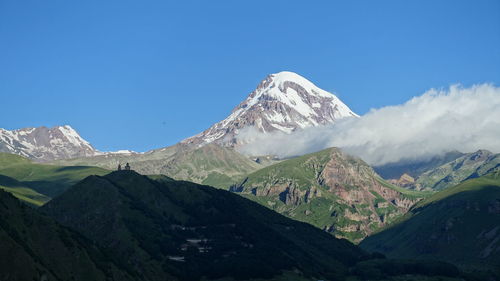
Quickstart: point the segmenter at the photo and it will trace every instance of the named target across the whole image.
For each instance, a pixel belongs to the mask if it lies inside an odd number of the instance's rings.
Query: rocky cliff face
[[[278,131],[288,133],[298,129],[314,126],[324,125],[333,123],[337,120],[348,117],[358,117],[347,106],[334,95],[319,88],[306,79],[295,73],[285,71],[267,76],[248,97],[248,98],[238,105],[227,118],[215,124],[205,131],[182,142],[186,144],[204,144],[213,142],[227,146],[235,146],[244,141],[237,138],[243,129],[251,128],[261,133],[266,133]]]
[[[249,198],[257,201],[287,216],[307,222],[332,233],[336,236],[346,238],[356,243],[379,228],[394,220],[403,214],[424,195],[395,187],[384,181],[365,163],[359,159],[346,155],[337,149],[333,148],[281,162],[258,171],[250,175],[238,185],[232,187],[232,191],[241,193]]]
[[[91,156],[96,155],[97,152],[93,146],[85,140],[69,125],[59,126],[51,128],[44,127],[32,128],[26,128],[9,131],[11,130],[0,129],[0,152],[4,152],[21,155],[39,161],[48,161],[52,160]]]
[[[392,179],[388,180],[389,183],[405,188],[415,189],[419,190],[421,189],[420,185],[417,185],[414,178],[409,175],[405,173],[398,179]]]

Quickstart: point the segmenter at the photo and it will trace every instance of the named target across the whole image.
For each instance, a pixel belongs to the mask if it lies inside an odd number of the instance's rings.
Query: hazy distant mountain
[[[285,71],[267,76],[249,96],[235,108],[229,116],[203,132],[181,142],[187,144],[205,144],[213,142],[227,146],[232,146],[238,143],[237,137],[241,130],[250,127],[262,133],[266,133],[278,131],[288,133],[298,129],[334,123],[337,120],[348,117],[357,117],[358,115],[353,112],[339,99],[334,95],[321,89],[303,77],[295,73]]]
[[[429,159],[411,160],[403,160],[396,162],[388,163],[383,165],[373,166],[374,170],[385,179],[399,179],[402,175],[406,174],[414,178],[418,178],[422,173],[429,171],[449,162],[454,160],[464,155],[465,154],[457,151],[452,151],[441,155],[437,155]]]
[[[11,131],[0,128],[0,152],[4,152],[16,154],[40,161],[46,161],[71,158],[92,156],[97,153],[96,149],[88,142],[81,137],[70,125],[58,126],[51,128],[44,127],[32,128],[25,128]]]
[[[472,153],[468,153],[456,159],[431,170],[427,171],[419,176],[416,181],[416,186],[423,188],[429,188],[437,190],[442,190],[460,183],[465,180],[478,177],[489,173],[496,170],[500,170],[500,154],[495,154],[486,150],[479,150]]]
[[[420,190],[425,189],[441,190],[455,185],[470,178],[475,178],[500,169],[500,154],[495,154],[486,150],[479,150],[472,153],[467,153],[451,152],[439,157],[435,157],[430,160],[410,163],[394,163],[377,167],[374,169],[381,172],[387,179],[393,178],[391,182],[400,186],[407,188]],[[408,178],[409,174],[413,179]],[[401,175],[402,171],[405,174]]]

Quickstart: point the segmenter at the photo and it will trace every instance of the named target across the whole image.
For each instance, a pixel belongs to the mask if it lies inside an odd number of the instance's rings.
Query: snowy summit
[[[91,156],[95,155],[96,151],[92,145],[81,137],[70,125],[58,126],[51,128],[44,127],[32,128],[26,128],[15,130],[10,130],[0,129],[0,152],[12,153],[24,156],[39,161],[45,161],[70,158]]]
[[[278,131],[289,133],[298,129],[329,124],[333,123],[337,120],[349,117],[359,117],[353,111],[333,94],[321,89],[305,78],[293,72],[285,71],[268,75],[248,97],[234,109],[227,118],[215,124],[205,131],[182,142],[189,144],[204,144],[214,142],[228,146],[233,146],[238,144],[236,137],[242,129],[252,127],[262,133]]]

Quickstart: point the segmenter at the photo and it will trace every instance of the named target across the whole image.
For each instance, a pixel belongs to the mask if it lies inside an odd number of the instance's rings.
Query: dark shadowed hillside
[[[79,280],[83,281],[90,280],[133,280],[126,272],[119,269],[98,249],[86,238],[60,225],[51,219],[41,215],[6,192],[0,190],[0,280],[10,281],[29,280]]]
[[[498,171],[482,177],[469,180],[440,192],[414,206],[403,220],[389,228],[364,240],[360,245],[365,249],[384,253],[393,258],[410,258],[437,259],[452,262],[466,269],[496,270],[498,275],[500,267],[500,175]]]
[[[132,275],[143,280],[169,280],[176,278],[183,280],[350,280],[440,280],[441,276],[447,276],[449,280],[462,280],[457,269],[450,264],[387,260],[378,255],[369,254],[347,241],[339,239],[310,225],[287,218],[256,203],[229,192],[188,182],[177,181],[164,177],[158,177],[154,180],[131,171],[118,171],[105,176],[90,176],[42,207],[41,211],[80,232],[103,248],[121,267],[127,268]]]
[[[348,268],[365,256],[364,252],[345,240],[340,240],[310,225],[288,219],[251,201],[229,192],[187,182],[169,181],[155,181],[131,171],[120,171],[103,177],[95,176],[88,177],[63,194],[42,207],[43,211],[65,224],[81,232],[119,258],[119,264],[141,273],[149,280],[163,280],[173,275],[182,279],[197,280],[204,276],[211,278],[229,277],[238,278],[269,278],[287,271],[294,272],[296,276],[321,277],[331,279],[339,279],[348,274]]]
[[[80,166],[61,166],[36,163],[27,158],[17,155],[0,152],[0,175],[4,175],[16,180],[24,187],[31,189],[36,192],[50,198],[59,195],[72,185],[90,175],[106,175],[109,171],[98,167]],[[46,201],[46,198],[35,202],[27,202],[36,205],[40,205]]]

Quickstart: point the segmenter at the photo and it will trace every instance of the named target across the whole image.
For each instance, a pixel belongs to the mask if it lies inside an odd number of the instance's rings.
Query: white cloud
[[[239,139],[250,143],[240,148],[243,153],[254,155],[274,154],[283,157],[295,156],[320,150],[329,147],[339,147],[347,152],[358,156],[374,166],[406,159],[410,160],[423,159],[452,150],[467,152],[485,149],[500,153],[500,88],[486,83],[466,88],[459,86],[451,86],[448,90],[440,91],[433,89],[401,105],[385,107],[373,110],[360,118],[350,118],[329,126],[310,128],[288,134],[281,133],[265,134],[259,133],[250,127],[240,132]]]

